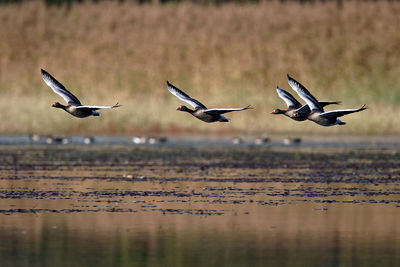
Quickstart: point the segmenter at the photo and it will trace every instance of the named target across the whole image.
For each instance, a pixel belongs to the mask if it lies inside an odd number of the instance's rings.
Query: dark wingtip
[[[41,67],[41,72],[42,74],[46,74],[47,72],[43,69]]]
[[[288,79],[292,79],[289,75],[287,72],[287,77]]]
[[[119,102],[117,102],[114,106],[113,104],[113,108],[120,107],[123,105],[119,104]]]
[[[171,85],[168,80],[166,82],[168,86]]]
[[[247,108],[245,109],[253,109],[255,108],[250,105],[249,105],[245,107]]]

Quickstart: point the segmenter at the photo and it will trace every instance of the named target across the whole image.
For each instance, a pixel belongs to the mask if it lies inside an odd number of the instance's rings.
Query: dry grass
[[[165,132],[188,131],[217,132],[279,132],[329,134],[400,134],[400,120],[397,115],[400,111],[400,58],[399,3],[379,2],[375,3],[347,2],[340,11],[334,3],[309,5],[272,2],[262,4],[209,6],[186,4],[160,6],[108,3],[71,5],[71,8],[47,7],[38,1],[19,5],[3,6],[0,10],[0,93],[0,132],[9,134],[35,132],[45,133],[100,134],[131,134],[137,132]],[[310,122],[297,123],[286,118],[268,114],[273,108],[285,106],[273,88],[278,84],[287,90],[286,73],[293,75],[322,100],[342,100],[342,108],[358,107],[366,103],[371,109],[344,118],[348,126],[324,128]],[[117,100],[124,104],[123,108],[103,112],[102,116],[83,120],[74,118],[61,111],[50,108],[51,103],[62,100],[41,81],[40,68],[47,69],[86,104],[114,104]],[[254,105],[255,110],[229,114],[232,120],[229,124],[206,124],[174,110],[181,102],[166,91],[165,83],[167,79],[210,107]]]

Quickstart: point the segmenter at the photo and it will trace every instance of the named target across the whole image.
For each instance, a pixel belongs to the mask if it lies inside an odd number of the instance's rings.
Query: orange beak
[[[295,113],[291,115],[291,118],[293,118],[297,117],[297,114]]]
[[[182,108],[180,105],[179,108],[178,106],[176,110],[181,110]]]

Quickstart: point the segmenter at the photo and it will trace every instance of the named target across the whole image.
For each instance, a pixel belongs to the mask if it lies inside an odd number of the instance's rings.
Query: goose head
[[[275,109],[270,113],[273,114],[282,114],[286,112],[280,109]]]
[[[52,104],[52,107],[59,108],[64,108],[66,107],[58,102],[54,102],[56,103]]]
[[[193,110],[191,110],[184,105],[180,106],[175,110],[190,112],[191,111]]]

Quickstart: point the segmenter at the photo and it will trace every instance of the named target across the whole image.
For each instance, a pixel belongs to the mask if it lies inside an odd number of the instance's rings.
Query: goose
[[[337,118],[348,114],[362,111],[368,108],[364,104],[361,108],[355,109],[350,109],[336,110],[325,112],[314,96],[311,95],[311,94],[305,87],[288,75],[287,76],[289,85],[308,105],[312,111],[307,115],[307,119],[308,119],[322,126],[345,125],[346,123]],[[302,115],[297,111],[291,115],[291,118],[295,118]]]
[[[56,102],[51,106],[55,108],[60,108],[64,110],[74,116],[80,118],[84,118],[90,116],[101,116],[96,110],[103,109],[109,109],[118,107],[122,106],[118,104],[118,103],[112,106],[92,106],[82,105],[78,98],[70,92],[59,82],[47,72],[41,68],[42,77],[44,81],[54,92],[62,97],[68,105],[63,105],[58,102]]]
[[[279,108],[275,109],[270,113],[273,114],[284,114],[284,115],[297,121],[303,121],[307,120],[307,116],[311,111],[308,105],[309,104],[302,105],[288,92],[287,91],[282,89],[277,86],[276,89],[278,96],[284,100],[288,108],[285,110],[277,109]],[[342,102],[338,101],[319,101],[320,106],[323,107],[330,104],[339,104]],[[298,116],[294,117],[290,117],[296,112],[298,112]]]
[[[228,112],[239,111],[250,109],[253,109],[250,105],[246,107],[242,108],[219,108],[209,109],[197,100],[192,98],[182,91],[167,81],[167,87],[170,92],[179,99],[187,103],[195,109],[193,111],[184,105],[179,106],[176,110],[187,112],[199,119],[203,121],[208,123],[215,122],[228,122],[230,118],[220,115]]]

